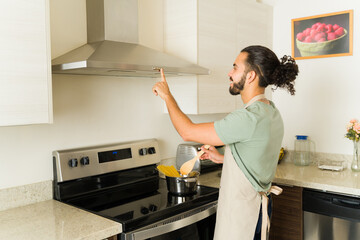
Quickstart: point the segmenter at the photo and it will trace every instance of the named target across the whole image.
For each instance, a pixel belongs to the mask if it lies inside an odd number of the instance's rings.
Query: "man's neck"
[[[263,89],[256,88],[258,89],[255,89],[251,91],[243,91],[240,93],[241,95],[242,100],[244,104],[246,104],[254,97],[261,94],[264,94],[265,90]]]

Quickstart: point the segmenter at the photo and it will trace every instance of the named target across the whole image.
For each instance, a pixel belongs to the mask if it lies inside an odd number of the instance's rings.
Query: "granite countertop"
[[[11,208],[7,210],[0,211],[0,239],[5,239],[12,240],[19,239],[54,240],[77,239],[104,239],[121,233],[122,229],[121,224],[91,213],[51,199],[19,207]],[[303,187],[351,195],[360,196],[360,173],[353,172],[348,168],[339,172],[319,170],[316,165],[304,166],[297,166],[289,162],[281,162],[278,166],[274,180],[274,184],[278,184]],[[221,170],[200,174],[199,184],[212,187],[219,187]]]
[[[316,165],[302,166],[297,166],[292,163],[284,162],[279,164],[276,172],[275,178],[273,182],[276,184],[281,184],[293,186],[298,186],[302,187],[334,192],[344,194],[360,196],[360,173],[353,172],[351,169],[347,168],[342,171],[337,172],[335,171],[320,170]]]
[[[221,170],[217,170],[215,171],[206,173],[202,173],[200,174],[198,183],[199,185],[203,185],[211,187],[219,188],[220,184],[220,178]]]
[[[122,227],[121,224],[99,216],[82,210],[54,200],[48,200],[37,203],[27,205],[6,210],[0,212],[0,239],[15,240],[19,239],[38,240],[52,240],[85,239],[87,240],[92,239],[96,240],[103,239],[116,235],[122,231]]]
[[[340,172],[320,170],[316,165],[302,166],[297,166],[289,162],[283,162],[278,165],[275,177],[273,181],[275,184],[279,184],[292,186],[296,186],[320,190],[352,195],[360,196],[360,173],[353,172],[348,168]],[[220,183],[219,171],[212,172],[200,175],[199,184],[214,187],[219,187]]]

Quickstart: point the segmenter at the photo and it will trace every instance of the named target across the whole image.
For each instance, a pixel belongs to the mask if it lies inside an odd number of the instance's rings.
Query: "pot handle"
[[[185,178],[183,179],[178,179],[179,183],[181,181],[188,183],[191,182],[195,182],[198,180],[195,178]]]

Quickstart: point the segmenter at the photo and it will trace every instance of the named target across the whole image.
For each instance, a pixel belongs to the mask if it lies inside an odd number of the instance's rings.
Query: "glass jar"
[[[307,138],[309,137],[305,135],[297,135],[295,136],[294,149],[294,155],[293,160],[295,165],[301,166],[305,166],[309,165],[312,161],[313,156],[315,152],[315,143]],[[313,151],[311,151],[311,148],[313,148]]]

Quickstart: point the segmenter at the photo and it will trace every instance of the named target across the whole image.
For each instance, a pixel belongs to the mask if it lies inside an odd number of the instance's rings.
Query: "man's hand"
[[[163,69],[161,67],[160,71],[161,75],[161,81],[156,83],[155,84],[152,89],[153,93],[157,96],[160,96],[164,101],[167,96],[171,96],[171,93],[168,86],[164,73]]]
[[[160,96],[165,102],[171,120],[175,128],[184,141],[207,142],[214,145],[223,145],[222,141],[218,137],[214,128],[214,122],[194,124],[188,116],[181,111],[170,91],[167,83],[165,77],[163,69],[160,69],[161,77],[161,81],[155,83],[152,89],[152,91],[156,96]],[[213,158],[214,161],[221,161],[221,159]],[[208,150],[204,151],[208,153]]]
[[[209,149],[205,149],[205,148],[203,145],[201,148],[202,151],[203,149],[204,153],[200,158],[201,160],[208,159],[214,162],[219,164],[223,163],[224,159],[224,155],[220,154],[214,146],[210,146],[210,148]]]

